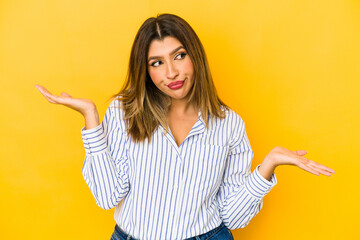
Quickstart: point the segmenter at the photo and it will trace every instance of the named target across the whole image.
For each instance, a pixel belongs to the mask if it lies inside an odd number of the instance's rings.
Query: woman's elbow
[[[113,208],[118,204],[115,204],[110,201],[105,201],[97,199],[94,200],[96,200],[96,204],[101,208],[105,210],[108,210]]]

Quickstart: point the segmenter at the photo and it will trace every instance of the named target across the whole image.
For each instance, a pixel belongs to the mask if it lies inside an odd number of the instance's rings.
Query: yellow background
[[[278,184],[264,199],[263,209],[246,228],[232,231],[236,239],[284,239],[359,239],[360,196],[359,191],[360,95],[360,2],[356,0],[309,0],[287,1],[282,0],[168,1],[147,0],[137,1],[108,0],[104,1],[84,0],[2,0],[0,4],[0,107],[1,111],[0,158],[1,217],[0,228],[0,239],[109,239],[114,227],[113,210],[105,211],[97,206],[81,174],[85,154],[79,130],[85,125],[80,113],[48,103],[35,88],[35,84],[44,85],[55,94],[65,91],[76,97],[89,98],[96,102],[101,120],[109,103],[106,99],[120,89],[125,76],[131,45],[138,29],[144,20],[159,13],[169,12],[179,15],[189,22],[204,44],[220,97],[245,120],[248,134],[255,154],[253,168],[262,161],[268,152],[277,145],[293,150],[304,149],[308,151],[307,157],[335,169],[337,173],[331,177],[316,176],[292,166],[282,166],[276,169]]]

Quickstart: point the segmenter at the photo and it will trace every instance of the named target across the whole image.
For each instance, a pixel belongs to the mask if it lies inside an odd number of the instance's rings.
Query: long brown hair
[[[194,69],[194,83],[189,94],[189,101],[199,108],[203,117],[206,127],[208,127],[208,113],[212,117],[225,118],[224,110],[229,108],[220,99],[217,94],[210,71],[206,55],[203,47],[197,35],[188,23],[183,19],[175,15],[169,14],[160,14],[156,18],[152,17],[146,20],[142,25],[136,35],[131,51],[129,65],[125,83],[119,92],[111,97],[113,98],[118,97],[122,103],[121,106],[125,113],[124,119],[127,124],[127,134],[131,136],[135,142],[139,142],[143,141],[147,138],[151,142],[151,136],[160,123],[168,133],[169,127],[167,117],[167,113],[171,103],[171,98],[158,89],[152,81],[147,70],[147,60],[150,43],[154,40],[161,40],[168,36],[174,37],[182,43],[188,54],[192,62]],[[220,109],[222,105],[224,109]]]

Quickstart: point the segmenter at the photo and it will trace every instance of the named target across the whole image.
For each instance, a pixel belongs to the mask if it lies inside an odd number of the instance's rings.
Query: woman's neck
[[[186,101],[182,100],[172,100],[168,113],[168,114],[180,116],[189,115],[197,115],[198,113],[198,108],[194,105],[196,104],[187,103]]]

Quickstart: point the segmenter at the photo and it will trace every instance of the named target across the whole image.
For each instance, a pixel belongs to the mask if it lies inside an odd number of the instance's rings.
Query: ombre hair
[[[171,98],[158,89],[152,81],[148,72],[148,59],[149,46],[153,40],[162,40],[166,37],[170,36],[176,38],[185,48],[192,62],[194,69],[194,84],[190,90],[188,103],[193,104],[200,110],[207,128],[209,120],[208,116],[212,117],[225,118],[225,109],[230,109],[220,99],[217,94],[210,71],[206,55],[203,47],[197,35],[188,23],[183,19],[175,15],[169,14],[161,14],[156,17],[151,17],[144,22],[137,33],[132,47],[126,80],[120,91],[111,97],[121,101],[121,106],[125,114],[124,119],[127,125],[127,134],[131,136],[135,142],[143,142],[146,138],[150,141],[153,134],[160,123],[168,133],[169,127],[167,117],[168,110],[171,104]]]

